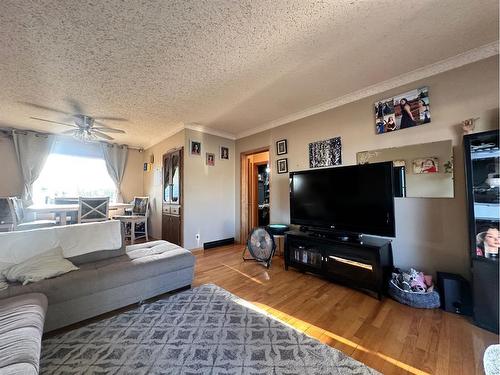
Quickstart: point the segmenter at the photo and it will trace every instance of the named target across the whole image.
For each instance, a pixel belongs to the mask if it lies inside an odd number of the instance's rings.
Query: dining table
[[[67,223],[66,217],[69,212],[77,212],[79,208],[78,204],[49,204],[34,204],[26,207],[26,211],[36,214],[49,213],[55,213],[60,215],[60,225],[66,225]],[[129,203],[113,203],[109,202],[109,210],[129,209],[133,208],[133,204]]]

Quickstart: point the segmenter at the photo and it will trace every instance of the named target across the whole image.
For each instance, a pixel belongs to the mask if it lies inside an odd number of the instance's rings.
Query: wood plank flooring
[[[207,283],[213,283],[248,301],[301,331],[335,348],[385,374],[447,374],[460,375],[483,374],[482,356],[487,345],[500,342],[498,336],[474,326],[466,318],[439,310],[424,310],[407,307],[387,298],[380,301],[361,292],[335,284],[312,275],[301,273],[293,270],[285,271],[282,258],[275,257],[270,270],[255,262],[243,262],[241,258],[243,246],[236,245],[196,252],[195,286]]]

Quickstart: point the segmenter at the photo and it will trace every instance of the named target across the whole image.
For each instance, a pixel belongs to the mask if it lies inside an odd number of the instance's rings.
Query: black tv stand
[[[318,228],[301,226],[300,228],[300,232],[306,233],[313,237],[327,238],[347,242],[362,242],[363,234],[359,233],[349,232],[344,231],[330,230]]]
[[[320,275],[353,288],[357,288],[375,293],[380,300],[393,270],[392,248],[390,240],[376,237],[362,236],[345,240],[323,234],[318,235],[316,231],[291,231],[285,233],[285,269],[292,267],[301,271],[309,272]]]

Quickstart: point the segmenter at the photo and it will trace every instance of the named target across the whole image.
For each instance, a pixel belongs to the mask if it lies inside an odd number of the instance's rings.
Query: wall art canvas
[[[429,157],[427,158],[416,159],[412,161],[413,169],[413,173],[416,174],[421,174],[438,173],[439,171],[439,159],[435,157]]]
[[[340,165],[342,161],[341,158],[341,137],[336,137],[331,139],[314,142],[309,144],[309,162],[310,168],[327,167],[331,166]]]
[[[422,87],[395,96],[391,98],[383,99],[374,104],[375,118],[375,124],[376,134],[381,134],[422,125],[431,122],[430,103],[429,98],[428,87]]]

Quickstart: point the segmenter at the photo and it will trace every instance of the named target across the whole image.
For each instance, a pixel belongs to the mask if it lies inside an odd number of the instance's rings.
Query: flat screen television
[[[293,172],[290,173],[290,207],[291,223],[312,228],[376,235],[388,237],[395,237],[394,200],[393,171],[392,162],[378,163]]]

